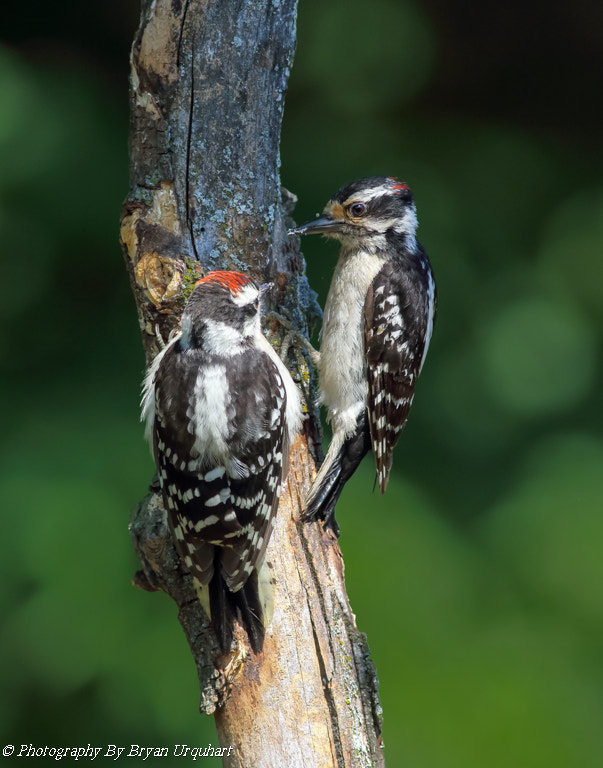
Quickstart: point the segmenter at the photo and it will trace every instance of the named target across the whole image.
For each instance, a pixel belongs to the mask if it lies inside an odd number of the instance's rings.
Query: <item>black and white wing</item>
[[[435,284],[426,255],[421,251],[402,265],[396,260],[386,263],[374,279],[367,293],[364,309],[364,339],[368,382],[367,408],[372,447],[376,459],[377,479],[381,493],[385,492],[392,463],[394,447],[407,420],[416,384],[430,340],[435,314],[436,303]]]

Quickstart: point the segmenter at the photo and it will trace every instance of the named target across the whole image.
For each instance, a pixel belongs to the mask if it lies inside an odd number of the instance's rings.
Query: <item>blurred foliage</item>
[[[598,140],[602,72],[596,24],[601,9],[585,0],[559,14],[551,4],[488,6],[427,0],[301,1],[297,55],[288,96],[282,148],[282,182],[298,195],[297,221],[310,219],[340,185],[373,172],[397,175],[411,185],[417,198],[421,237],[436,270],[440,303],[434,336],[407,429],[396,452],[395,474],[384,499],[372,494],[372,466],[368,459],[343,494],[338,512],[350,594],[360,628],[367,632],[381,683],[387,764],[407,768],[599,767],[603,759],[603,454],[600,357],[603,304],[603,157]],[[127,53],[139,13],[134,3],[79,7],[66,1],[10,9],[0,50],[0,229],[4,251],[0,346],[4,433],[0,445],[0,502],[4,531],[0,544],[0,729],[2,743],[204,745],[216,739],[212,719],[199,716],[195,669],[168,597],[137,592],[128,585],[137,566],[127,534],[127,512],[144,493],[153,469],[138,420],[138,395],[143,363],[134,307],[117,240],[120,207],[127,190]],[[303,244],[310,280],[324,302],[337,245],[309,237]]]

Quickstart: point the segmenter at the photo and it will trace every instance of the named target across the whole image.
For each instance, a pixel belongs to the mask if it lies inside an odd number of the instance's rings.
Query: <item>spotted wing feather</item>
[[[393,450],[407,419],[426,346],[429,342],[427,325],[429,316],[425,303],[428,299],[421,263],[400,265],[395,261],[386,263],[374,279],[367,293],[364,308],[364,341],[368,382],[367,405],[372,446],[376,461],[377,479],[381,493],[385,493],[393,458]]]
[[[227,424],[212,423],[207,435],[197,435],[199,408],[204,408],[206,393],[201,391],[197,371],[204,370],[205,380],[211,379],[212,363],[200,350],[184,350],[176,343],[160,364],[164,369],[155,390],[154,451],[169,521],[180,556],[200,584],[207,585],[216,577],[224,582],[230,593],[239,593],[254,574],[252,593],[257,590],[257,575],[253,572],[261,566],[274,524],[288,453],[288,441],[285,426],[286,395],[281,375],[273,361],[260,351],[251,349],[232,361],[227,378],[222,379],[224,400],[228,403]],[[255,619],[261,620],[258,595],[250,595]],[[212,605],[212,619],[223,623],[224,617],[213,615],[223,609]],[[218,450],[220,440],[211,438],[212,429],[223,437],[223,448]],[[199,366],[189,364],[191,355],[199,356]],[[213,592],[224,603],[223,592],[214,588]],[[234,423],[240,425],[235,435],[230,427]],[[190,356],[185,366],[181,359],[183,354]],[[263,375],[253,378],[254,370]],[[254,387],[248,386],[251,377]]]

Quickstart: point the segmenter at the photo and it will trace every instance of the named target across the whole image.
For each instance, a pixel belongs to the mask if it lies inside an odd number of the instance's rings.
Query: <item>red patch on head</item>
[[[396,190],[410,190],[410,188],[407,184],[398,182],[398,180],[394,177],[388,177],[388,179],[391,183],[391,187]]]
[[[207,283],[216,283],[230,290],[233,295],[237,295],[241,289],[250,284],[254,283],[253,279],[246,275],[239,272],[231,271],[212,271],[206,276],[195,283],[195,287]]]

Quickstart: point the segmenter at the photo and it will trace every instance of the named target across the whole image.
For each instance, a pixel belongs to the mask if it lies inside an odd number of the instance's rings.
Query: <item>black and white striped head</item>
[[[213,271],[197,282],[182,315],[182,330],[181,343],[186,347],[197,348],[201,347],[217,353],[230,351],[261,332],[260,325],[261,297],[273,284],[260,285],[249,276],[233,271]]]
[[[339,239],[343,244],[373,250],[386,248],[388,237],[403,238],[407,247],[414,251],[416,247],[417,218],[413,195],[409,187],[392,177],[376,176],[358,180],[340,189],[326,205],[321,216],[313,221],[291,230],[289,234],[296,234],[300,235],[318,233]]]

